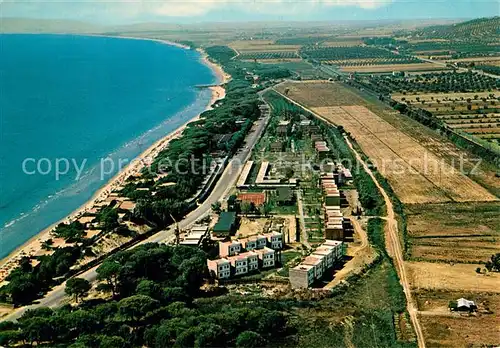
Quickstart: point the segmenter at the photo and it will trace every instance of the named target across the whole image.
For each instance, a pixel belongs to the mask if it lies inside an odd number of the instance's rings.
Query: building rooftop
[[[247,260],[250,255],[246,253],[241,253],[243,254],[239,254],[232,256],[227,257],[228,260],[232,263],[234,263],[234,261],[242,261]]]
[[[272,249],[267,247],[265,247],[262,249],[255,250],[256,253],[261,254],[275,253],[276,252]]]
[[[256,252],[252,251],[247,251],[238,255],[241,256],[248,257],[255,256],[255,257],[259,255]]]
[[[309,265],[305,265],[301,264],[293,268],[294,270],[303,271],[308,271],[314,268],[314,266]]]
[[[213,262],[214,262],[218,265],[230,263],[230,261],[229,260],[225,258],[220,258],[222,259],[210,260],[208,261]]]
[[[253,161],[247,161],[238,180],[237,184],[237,188],[238,187],[245,185],[245,183],[252,168],[254,163]]]
[[[130,210],[131,211],[135,209],[136,203],[135,203],[131,201],[123,201],[119,206],[120,209],[126,210]]]
[[[322,245],[318,247],[315,252],[317,251],[321,251],[321,252],[325,251],[326,252],[330,252],[335,249],[335,247],[328,245]]]
[[[332,246],[337,246],[343,244],[343,242],[342,241],[332,240],[325,240],[325,243],[324,241],[323,245]]]
[[[80,217],[77,221],[83,224],[89,223],[93,221],[95,218],[95,216],[84,216]]]
[[[220,242],[219,241],[219,245],[237,245],[241,244],[241,241],[237,240],[230,240],[232,241]]]
[[[187,234],[185,238],[187,241],[187,239],[194,240],[199,240],[203,238],[205,234],[202,232],[192,232],[188,234]]]
[[[272,231],[272,232],[264,234],[263,237],[278,236],[283,236],[283,233],[274,231]]]
[[[262,162],[258,172],[257,177],[255,182],[256,184],[263,183],[267,174],[269,166],[269,162],[263,161],[265,162]]]
[[[258,192],[249,192],[245,193],[242,193],[237,196],[237,201],[248,202],[252,203],[256,206],[259,206],[265,203],[266,199],[266,195],[265,192],[258,193]]]
[[[469,308],[474,307],[476,306],[474,301],[471,301],[464,298],[461,298],[457,300],[457,306],[460,307],[465,307]]]
[[[317,256],[310,256],[306,257],[302,263],[304,265],[308,265],[315,266],[320,265],[323,261],[323,259],[324,257],[320,255],[315,255]]]
[[[319,250],[318,249],[314,251],[312,255],[315,256],[313,255],[318,255],[323,256],[323,257],[331,254],[331,250],[327,249],[323,249]]]
[[[205,234],[208,230],[208,226],[206,225],[202,225],[204,226],[193,226],[191,229],[192,232],[205,232]]]
[[[263,235],[253,235],[255,236],[250,236],[246,238],[239,239],[240,242],[255,241],[259,240],[260,239],[265,239],[267,238]]]
[[[347,178],[352,178],[352,174],[350,170],[346,168],[346,169],[343,170],[343,175]]]
[[[236,213],[234,212],[222,212],[220,215],[218,220],[213,229],[214,232],[225,232],[230,231],[234,224],[236,220]]]

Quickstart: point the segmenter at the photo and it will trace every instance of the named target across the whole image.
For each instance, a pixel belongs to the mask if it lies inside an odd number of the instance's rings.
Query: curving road
[[[371,178],[384,198],[387,210],[387,217],[383,219],[387,220],[386,229],[386,248],[389,254],[393,259],[406,299],[410,319],[415,331],[419,348],[426,348],[423,332],[417,314],[417,307],[412,297],[410,284],[408,278],[404,265],[404,258],[398,232],[398,225],[392,202],[389,196],[377,180],[369,167],[363,160],[359,153],[355,150],[352,144],[346,136],[345,138],[346,142]],[[286,99],[307,111],[317,118],[325,121],[331,124],[331,122],[313,111],[290,98],[275,90],[279,94]]]
[[[245,147],[233,156],[208,198],[193,211],[187,215],[179,223],[180,229],[186,229],[211,212],[211,205],[225,197],[236,182],[246,161],[249,159],[253,148],[266,128],[270,118],[270,111],[267,111],[259,120],[255,122],[251,131],[247,136],[245,140]],[[0,321],[12,321],[17,319],[21,316],[29,309],[33,309],[39,307],[57,307],[69,301],[64,291],[65,287],[65,282],[60,285],[55,287],[42,298],[38,303],[16,309],[8,315],[0,319]],[[131,247],[130,249],[146,243],[157,243],[162,242],[167,243],[171,242],[175,239],[174,228],[172,227],[168,229],[160,231],[147,239]],[[100,266],[98,265],[78,275],[79,278],[84,278],[91,282],[95,281],[97,277],[96,269]],[[266,103],[262,96],[270,87],[258,93],[261,100]]]

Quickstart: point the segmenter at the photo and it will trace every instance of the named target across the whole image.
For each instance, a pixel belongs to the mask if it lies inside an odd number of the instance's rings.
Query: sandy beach
[[[91,199],[68,216],[45,229],[16,249],[11,254],[0,261],[0,286],[10,272],[15,268],[22,257],[35,255],[42,252],[42,243],[47,240],[52,238],[51,233],[57,225],[63,222],[68,223],[78,220],[85,214],[90,212],[96,207],[102,206],[110,196],[113,191],[116,191],[123,186],[128,177],[138,175],[145,166],[149,165],[156,156],[168,146],[169,142],[181,136],[188,123],[192,122],[198,119],[201,115],[198,115],[156,142],[141,154],[97,191]],[[198,50],[202,56],[201,61],[213,71],[219,83],[208,88],[212,91],[212,96],[210,101],[204,111],[210,110],[213,104],[225,97],[225,90],[223,86],[230,78],[221,67],[210,61],[204,51]],[[179,44],[161,40],[144,38],[143,40],[152,40],[179,47],[189,49],[188,47]],[[119,36],[116,38],[143,39],[136,37],[123,37]]]

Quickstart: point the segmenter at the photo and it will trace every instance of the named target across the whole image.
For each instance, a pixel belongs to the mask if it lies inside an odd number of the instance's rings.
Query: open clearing
[[[490,272],[487,274],[476,274],[476,268],[485,266],[480,264],[450,264],[427,262],[406,262],[405,267],[407,268],[410,281],[412,288],[417,290],[424,289],[443,289],[455,291],[487,292],[496,293],[500,293],[500,273],[494,272]]]
[[[278,90],[301,104],[311,108],[323,107],[325,113],[329,114],[329,107],[349,105],[362,105],[371,110],[368,116],[375,118],[375,122],[365,127],[355,120],[359,115],[352,116],[341,108],[331,109],[341,113],[342,117],[337,116],[337,124],[351,123],[361,134],[366,135],[365,141],[372,141],[385,148],[382,156],[389,159],[401,156],[414,155],[415,149],[407,148],[408,143],[420,149],[416,152],[421,159],[427,153],[427,166],[432,170],[430,159],[434,161],[438,158],[442,171],[431,170],[425,175],[431,175],[432,181],[427,180],[419,173],[406,173],[425,186],[415,187],[414,183],[408,186],[409,178],[399,175],[400,192],[410,189],[414,193],[422,192],[421,202],[440,202],[451,201],[451,197],[444,196],[441,188],[435,191],[436,186],[450,185],[444,181],[451,175],[452,179],[473,189],[466,192],[462,187],[452,187],[450,194],[456,195],[455,191],[459,192],[458,196],[467,201],[496,200],[495,196],[487,192],[484,187],[496,195],[500,194],[500,190],[493,166],[483,161],[478,163],[477,158],[473,155],[456,147],[453,143],[412,119],[402,116],[398,113],[384,106],[367,101],[351,90],[339,84],[320,81],[306,81],[299,83],[287,83],[279,86]],[[368,144],[369,150],[360,143],[362,138],[356,137],[357,141],[368,156],[370,150],[374,152],[382,151],[374,147],[373,143]],[[406,203],[419,203],[419,197],[406,197]],[[453,167],[457,170],[452,173],[449,167]],[[383,143],[384,138],[388,138],[387,145]],[[381,140],[374,135],[380,133]],[[469,176],[461,175],[461,171],[465,172]],[[397,184],[391,181],[394,189]],[[360,122],[367,122],[363,117]],[[416,164],[421,160],[415,158]],[[390,133],[384,135],[383,130]],[[404,201],[405,197],[399,196]],[[354,133],[347,128],[348,132]],[[480,183],[482,187],[474,182]],[[426,191],[431,188],[431,192]]]
[[[465,348],[476,347],[492,347],[497,345],[499,341],[498,336],[498,321],[495,317],[491,316],[473,317],[475,316],[456,316],[452,317],[420,315],[420,321],[423,328],[425,338],[428,347],[451,347],[456,348],[461,347]],[[497,320],[497,325],[493,324]]]
[[[407,205],[406,210],[408,226],[408,234],[411,240],[410,255],[413,259],[447,262],[462,262],[466,263],[477,262],[486,262],[492,254],[500,252],[500,203],[496,202],[488,203],[469,203],[463,204],[435,204]]]
[[[417,300],[420,320],[423,328],[428,346],[451,347],[492,346],[498,344],[498,331],[493,327],[500,325],[498,318],[500,311],[500,295],[492,293],[483,293],[460,291],[455,292],[446,290],[423,290],[414,293]],[[473,315],[455,313],[448,310],[448,305],[449,301],[455,301],[460,298],[464,298],[474,301],[478,307],[478,311]]]

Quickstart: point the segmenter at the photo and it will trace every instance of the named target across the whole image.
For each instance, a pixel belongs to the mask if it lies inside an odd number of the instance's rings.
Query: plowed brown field
[[[424,203],[482,201],[494,201],[498,199],[483,187],[465,175],[434,152],[430,151],[420,144],[419,140],[402,131],[365,107],[366,102],[355,93],[336,83],[310,82],[306,83],[291,83],[280,86],[280,91],[287,92],[289,97],[308,107],[313,111],[332,123],[343,126],[357,142],[365,153],[389,181],[399,198],[405,203]]]

